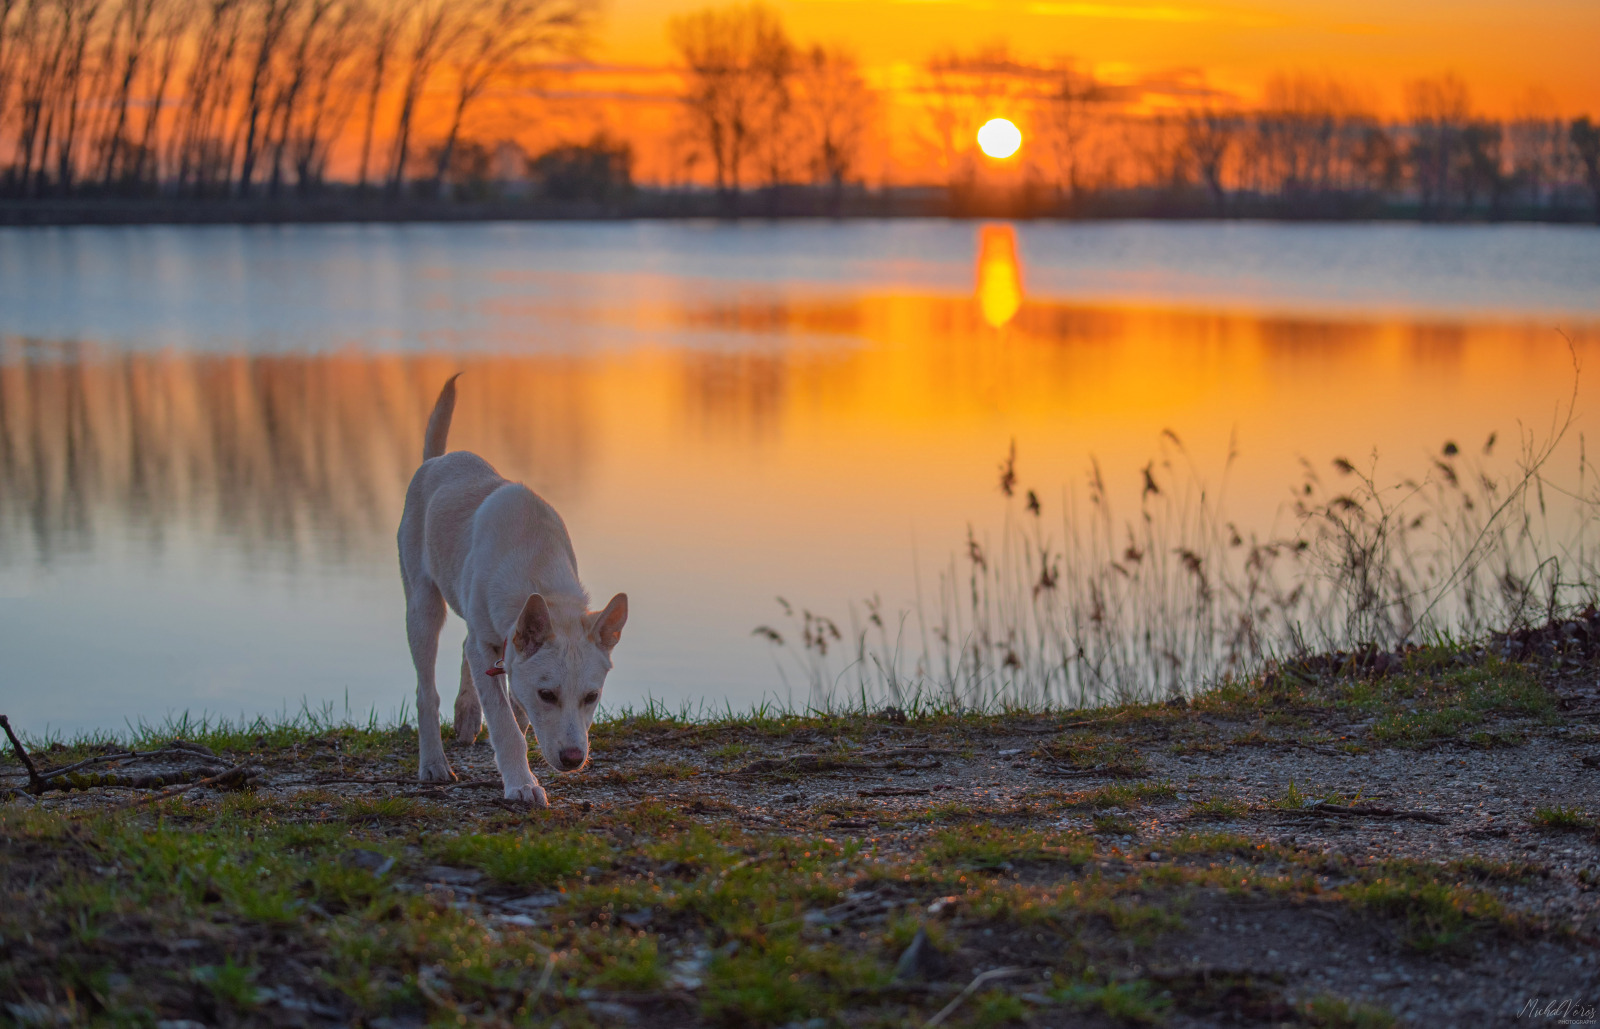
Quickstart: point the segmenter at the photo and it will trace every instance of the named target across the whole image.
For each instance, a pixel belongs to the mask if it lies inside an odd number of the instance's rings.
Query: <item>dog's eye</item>
[[[583,704],[586,706],[592,705],[597,702],[599,695],[598,691],[587,694],[583,699]]]
[[[538,693],[539,698],[546,703],[553,705],[559,703],[559,699],[558,695],[555,691],[547,689],[540,689]]]

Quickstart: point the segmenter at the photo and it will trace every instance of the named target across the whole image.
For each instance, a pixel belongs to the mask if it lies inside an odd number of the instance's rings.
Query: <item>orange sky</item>
[[[882,85],[893,79],[896,65],[913,65],[950,45],[965,50],[992,40],[1006,40],[1017,53],[1034,58],[1077,57],[1104,79],[1127,81],[1198,67],[1210,83],[1253,101],[1272,72],[1287,70],[1328,71],[1370,90],[1381,107],[1397,110],[1406,80],[1453,70],[1469,82],[1477,105],[1487,114],[1511,115],[1531,89],[1546,90],[1565,115],[1600,109],[1600,0],[1240,0],[771,0],[797,38],[847,41],[863,55]],[[594,57],[602,61],[657,64],[671,59],[664,28],[673,15],[707,5],[705,0],[609,0]]]

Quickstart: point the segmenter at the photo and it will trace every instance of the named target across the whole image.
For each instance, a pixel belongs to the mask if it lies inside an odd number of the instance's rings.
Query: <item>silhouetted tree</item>
[[[1412,139],[1408,157],[1424,215],[1436,216],[1444,212],[1448,204],[1457,166],[1461,156],[1462,136],[1471,118],[1471,100],[1466,84],[1454,75],[1446,75],[1438,79],[1413,81],[1406,88],[1406,104],[1411,123]]]
[[[745,164],[780,127],[778,121],[787,109],[793,47],[775,12],[755,2],[749,5],[706,9],[673,19],[669,24],[669,38],[686,66],[687,84],[684,102],[695,139],[711,156],[717,190],[731,199],[740,192]]]
[[[362,189],[367,185],[370,159],[378,105],[385,83],[387,68],[403,23],[403,13],[391,5],[378,15],[370,30],[365,85],[365,109],[357,186]]]
[[[1043,104],[1044,116],[1041,120],[1053,160],[1058,193],[1070,202],[1076,202],[1082,189],[1085,140],[1091,130],[1096,105],[1104,103],[1104,91],[1090,75],[1069,69],[1059,73],[1059,80],[1054,89],[1047,94]]]
[[[459,22],[453,17],[451,0],[425,0],[425,5],[415,12],[408,58],[408,65],[393,143],[388,181],[390,195],[398,196],[403,185],[410,149],[412,125],[425,89],[438,63],[456,40],[460,27]]]
[[[1585,116],[1572,121],[1570,128],[1570,138],[1583,168],[1586,181],[1593,197],[1595,221],[1600,225],[1600,125],[1593,124],[1589,117]]]
[[[829,186],[835,215],[840,211],[844,184],[858,164],[864,134],[876,104],[876,99],[862,77],[856,55],[842,47],[816,45],[803,54],[798,64],[795,114],[809,158],[812,181]]]
[[[1213,203],[1218,212],[1225,211],[1225,196],[1223,180],[1224,167],[1235,142],[1240,123],[1234,114],[1208,106],[1187,112],[1184,124],[1184,145],[1190,157],[1212,195]]]
[[[467,111],[491,81],[502,77],[516,65],[553,53],[573,52],[596,13],[596,0],[467,0],[462,4],[460,29],[448,58],[456,75],[455,97],[445,137],[435,166],[436,190],[443,192],[446,172]]]

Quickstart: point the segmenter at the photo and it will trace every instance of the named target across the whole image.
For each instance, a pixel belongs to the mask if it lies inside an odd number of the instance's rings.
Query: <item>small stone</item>
[[[425,870],[423,876],[427,881],[452,885],[468,885],[483,879],[483,873],[473,869],[463,869],[446,866],[433,866]]]
[[[559,905],[564,899],[561,893],[553,893],[538,894],[502,901],[500,906],[521,912],[532,912]]]
[[[346,852],[343,859],[346,865],[371,872],[375,876],[382,876],[392,869],[395,864],[394,858],[370,849],[357,849]]]
[[[911,943],[902,954],[897,962],[893,978],[900,981],[936,978],[943,973],[945,966],[944,958],[937,950],[928,936],[924,928],[919,928]]]
[[[629,1005],[613,1002],[592,1000],[585,1003],[589,1013],[599,1020],[612,1022],[631,1023],[636,1022],[640,1016],[637,1009]]]

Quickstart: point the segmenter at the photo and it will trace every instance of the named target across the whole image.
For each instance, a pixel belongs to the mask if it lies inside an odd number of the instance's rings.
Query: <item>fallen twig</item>
[[[216,784],[244,786],[255,774],[260,774],[260,768],[240,764],[232,767],[216,775],[158,794],[128,802],[111,810],[122,810],[131,809],[154,803],[177,796],[199,787]]]
[[[14,733],[7,716],[0,714],[0,728],[3,728],[12,748],[25,768],[29,778],[29,792],[41,792],[35,788],[41,784],[42,780],[30,757]]]
[[[176,741],[157,750],[141,752],[134,750],[94,756],[64,767],[52,769],[40,773],[40,778],[46,780],[61,776],[95,764],[126,760],[145,760],[166,757],[186,757],[209,761],[219,771],[226,766],[208,749]]]
[[[801,754],[794,757],[757,760],[737,770],[732,774],[809,773],[836,771],[890,769],[894,770],[929,769],[943,766],[941,762],[931,761],[919,764],[909,764],[897,757],[889,760],[876,762],[817,754]],[[920,755],[932,753],[926,750],[910,752]]]
[[[0,714],[0,722],[14,751],[22,762],[30,780],[24,791],[37,797],[51,790],[70,791],[103,787],[141,789],[160,788],[186,782],[184,777],[194,774],[189,772],[132,776],[108,774],[78,775],[78,771],[96,764],[125,760],[181,756],[209,760],[213,767],[204,770],[219,775],[227,773],[209,749],[179,741],[154,751],[140,752],[132,750],[94,756],[62,767],[39,771],[15,735],[7,717]]]
[[[1363,817],[1391,818],[1415,820],[1438,824],[1447,824],[1449,819],[1437,812],[1414,810],[1405,810],[1368,806],[1348,806],[1319,801],[1302,810],[1306,813],[1324,813]]]
[[[881,789],[869,789],[856,791],[859,797],[920,796],[930,794],[932,790],[923,788],[885,788]]]
[[[503,785],[497,780],[457,780],[446,782],[425,782],[417,779],[399,778],[367,778],[345,777],[328,777],[290,785],[324,785],[347,784],[380,785],[392,784],[440,788],[463,787],[493,787]]]
[[[972,980],[965,989],[925,1023],[924,1029],[930,1029],[941,1024],[958,1009],[960,1005],[980,987],[987,982],[1020,974],[1026,970],[1018,967],[1002,967],[981,973]]]

